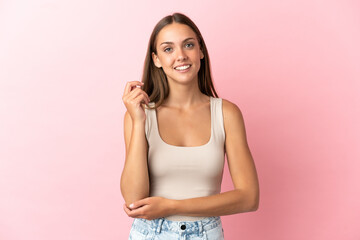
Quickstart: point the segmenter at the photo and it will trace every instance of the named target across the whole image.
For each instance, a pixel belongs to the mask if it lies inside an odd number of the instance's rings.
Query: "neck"
[[[209,98],[209,97],[202,93],[199,88],[198,85],[197,78],[196,80],[186,83],[180,83],[173,81],[168,81],[169,85],[169,94],[167,98],[165,99],[164,104],[165,105],[169,107],[188,109],[194,107],[194,106],[199,104],[208,102]]]

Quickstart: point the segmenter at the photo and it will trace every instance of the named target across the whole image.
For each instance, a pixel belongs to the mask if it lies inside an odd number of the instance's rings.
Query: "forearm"
[[[199,216],[218,216],[229,215],[244,212],[255,211],[258,207],[258,197],[254,194],[248,194],[240,190],[233,190],[231,191],[225,192],[215,195],[205,197],[193,198],[181,200],[174,200],[172,205],[173,209],[172,211],[174,215]]]
[[[121,177],[121,182],[120,186],[122,194],[127,206],[133,202],[144,198],[149,196],[149,181],[147,159],[147,146],[145,134],[145,127],[143,122],[138,122],[133,124],[132,129],[131,138],[128,150],[126,154],[126,158],[124,168]]]

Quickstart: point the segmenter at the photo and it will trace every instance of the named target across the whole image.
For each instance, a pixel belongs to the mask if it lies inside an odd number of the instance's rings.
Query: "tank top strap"
[[[225,134],[223,118],[222,103],[222,98],[215,98],[211,97],[212,99],[212,103],[211,107],[212,107],[211,111],[213,115],[212,118],[214,121],[214,123],[212,125],[214,136],[215,141],[219,142],[223,142],[225,139]]]
[[[153,125],[156,124],[156,118],[155,114],[156,114],[154,109],[150,109],[146,107],[145,108],[146,119],[145,126],[145,131],[146,137],[149,141],[151,135],[152,129],[157,126]],[[156,106],[155,105],[155,102],[149,102],[149,106],[152,107]]]

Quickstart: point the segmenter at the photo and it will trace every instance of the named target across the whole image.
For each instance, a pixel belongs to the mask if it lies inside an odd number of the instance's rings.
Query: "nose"
[[[178,51],[177,59],[178,61],[182,61],[186,59],[187,58],[186,54],[182,48],[179,48]]]

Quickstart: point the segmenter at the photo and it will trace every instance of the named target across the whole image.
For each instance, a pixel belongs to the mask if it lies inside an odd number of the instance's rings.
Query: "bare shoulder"
[[[238,121],[243,122],[243,116],[241,111],[239,107],[234,103],[228,100],[224,99],[222,99],[222,104],[224,121],[228,122],[229,124],[233,121],[240,122]]]
[[[223,114],[224,126],[226,137],[227,143],[234,142],[236,138],[238,140],[243,144],[247,144],[246,135],[245,124],[242,112],[238,106],[234,103],[228,100],[224,99],[223,100],[223,105],[222,103],[223,109]]]

